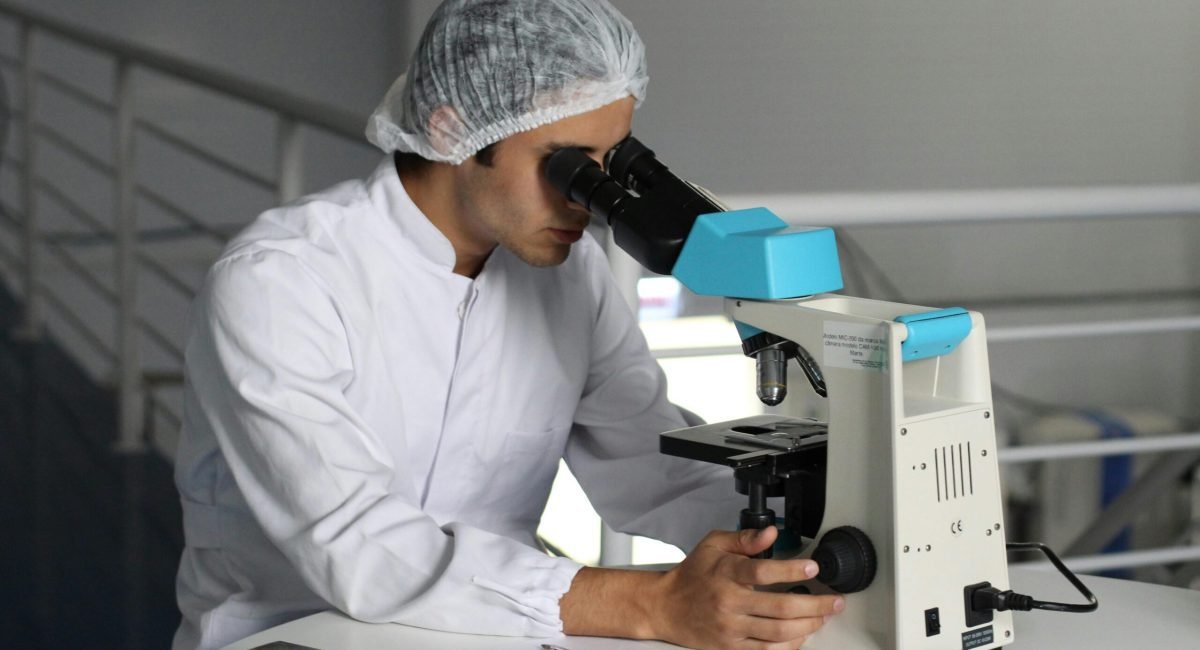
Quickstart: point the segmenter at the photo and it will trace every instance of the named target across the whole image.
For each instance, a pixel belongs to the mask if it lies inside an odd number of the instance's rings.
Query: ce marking
[[[950,526],[950,532],[956,536],[961,535],[964,529],[962,520],[958,520],[951,523]]]

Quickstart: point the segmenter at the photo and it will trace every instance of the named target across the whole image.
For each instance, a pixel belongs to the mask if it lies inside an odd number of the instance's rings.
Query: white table
[[[1128,581],[1084,576],[1084,581],[1100,600],[1100,610],[1089,614],[1071,614],[1039,611],[1014,613],[1017,641],[1008,647],[1014,650],[1050,649],[1128,650],[1200,648],[1200,592]],[[249,650],[274,641],[285,641],[322,650],[379,650],[425,648],[452,648],[458,650],[538,650],[544,642],[572,650],[643,650],[679,648],[668,643],[585,637],[563,637],[547,639],[479,636],[444,633],[398,625],[377,625],[358,622],[332,610],[300,619],[251,636],[224,650]],[[1081,602],[1081,598],[1057,572],[1013,567],[1009,572],[1014,590],[1045,600]]]

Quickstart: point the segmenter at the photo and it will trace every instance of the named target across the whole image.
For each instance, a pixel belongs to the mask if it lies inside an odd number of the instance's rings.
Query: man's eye
[[[545,153],[541,159],[540,163],[540,167],[543,174],[545,173],[548,166],[549,159],[557,153],[570,147],[557,147]]]

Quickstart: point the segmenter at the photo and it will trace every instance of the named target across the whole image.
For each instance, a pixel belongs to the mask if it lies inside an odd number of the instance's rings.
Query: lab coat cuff
[[[574,578],[583,565],[567,558],[555,558],[543,556],[536,556],[523,563],[521,570],[529,581],[520,587],[502,583],[481,575],[473,576],[472,581],[476,586],[493,592],[505,598],[521,613],[525,615],[525,636],[536,637],[548,637],[561,635],[563,628],[560,612],[560,600],[569,589]]]

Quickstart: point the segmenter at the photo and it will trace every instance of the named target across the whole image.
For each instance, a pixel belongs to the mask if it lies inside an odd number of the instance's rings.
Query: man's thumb
[[[775,541],[777,537],[777,529],[772,525],[762,529],[745,529],[730,535],[729,544],[724,550],[741,555],[754,556],[769,548]]]

